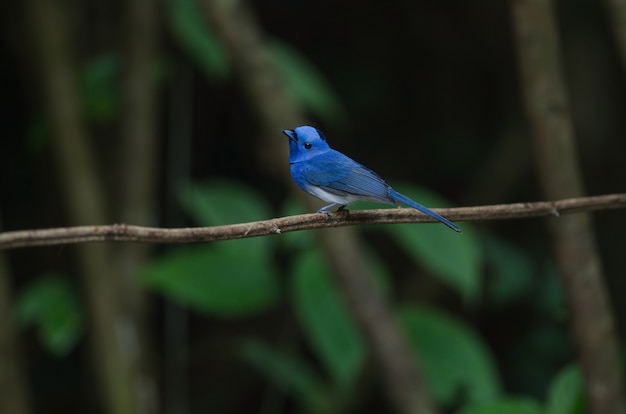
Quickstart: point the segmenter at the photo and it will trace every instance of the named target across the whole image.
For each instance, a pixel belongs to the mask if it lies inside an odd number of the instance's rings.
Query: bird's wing
[[[386,203],[394,203],[389,194],[389,186],[383,179],[374,172],[341,153],[333,150],[308,160],[303,170],[305,178],[311,185],[318,186],[327,191],[338,195],[349,194],[362,199]]]

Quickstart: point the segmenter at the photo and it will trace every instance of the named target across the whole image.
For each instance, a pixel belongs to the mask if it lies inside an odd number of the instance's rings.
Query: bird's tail
[[[392,189],[391,188],[388,195],[396,201],[406,205],[415,209],[430,216],[444,224],[456,232],[461,233],[461,229],[451,222],[443,217],[427,208],[405,196]]]

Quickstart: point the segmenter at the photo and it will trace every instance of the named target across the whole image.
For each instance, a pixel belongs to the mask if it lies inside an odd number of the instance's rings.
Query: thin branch
[[[122,224],[82,226],[35,230],[12,231],[0,233],[0,249],[105,241],[159,243],[191,243],[226,240],[272,235],[294,231],[368,224],[425,223],[435,220],[410,208],[389,209],[375,210],[354,210],[347,213],[335,213],[330,218],[324,214],[307,214],[284,217],[261,221],[208,227],[166,229]],[[549,201],[442,209],[433,210],[453,221],[480,221],[552,216],[601,210],[626,208],[626,193]]]

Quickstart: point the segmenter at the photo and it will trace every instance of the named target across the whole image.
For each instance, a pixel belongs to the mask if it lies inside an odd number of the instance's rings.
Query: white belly
[[[361,197],[349,194],[341,195],[331,193],[321,188],[312,186],[307,186],[306,191],[310,194],[326,202],[336,203],[346,205],[362,199]]]

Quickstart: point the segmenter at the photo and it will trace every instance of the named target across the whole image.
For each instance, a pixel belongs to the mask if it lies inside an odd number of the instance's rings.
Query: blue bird
[[[330,148],[322,132],[311,126],[301,126],[291,130],[282,130],[284,134],[288,136],[290,152],[289,159],[292,178],[299,187],[306,192],[330,204],[321,208],[316,212],[331,215],[330,209],[335,206],[339,206],[338,211],[343,210],[347,205],[356,201],[370,201],[387,204],[395,204],[402,203],[434,218],[455,231],[461,233],[461,229],[448,220],[427,208],[396,191],[374,172],[343,154]]]

